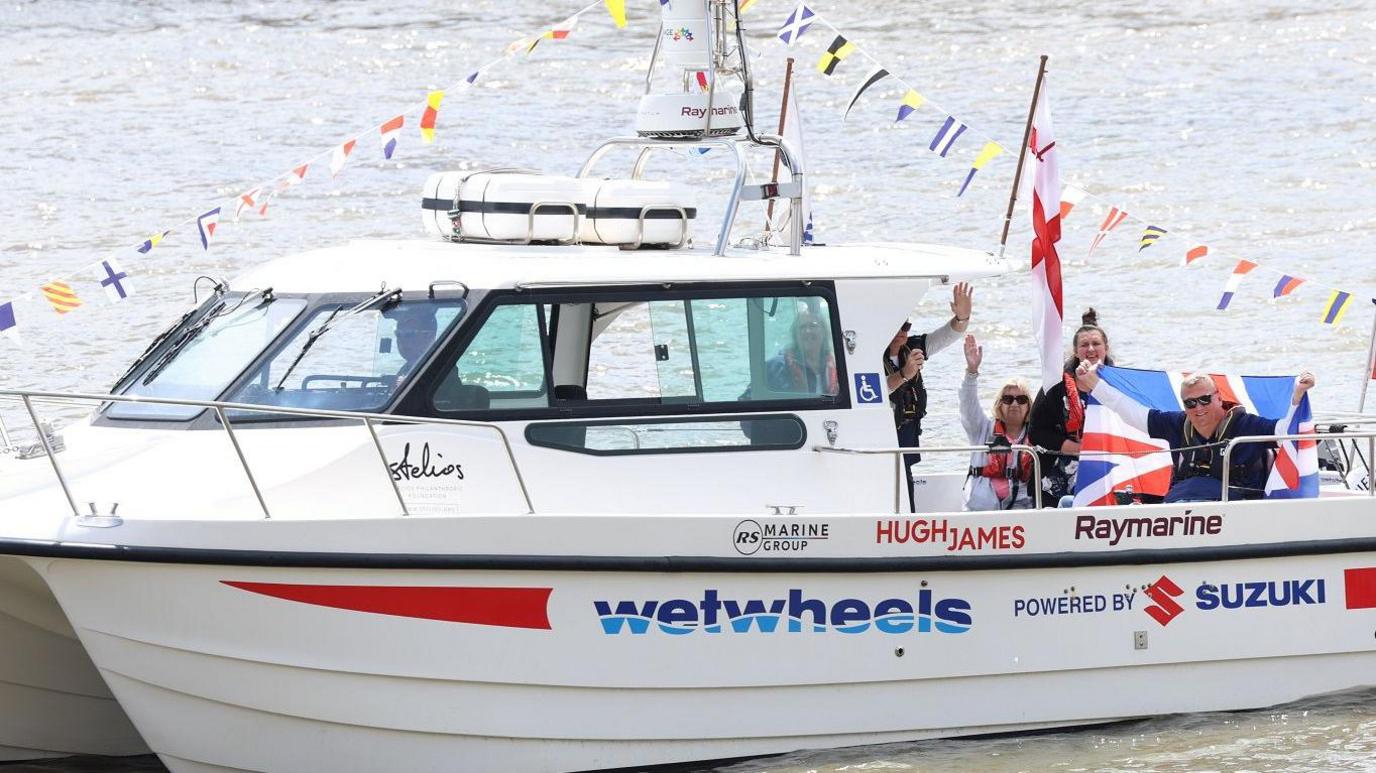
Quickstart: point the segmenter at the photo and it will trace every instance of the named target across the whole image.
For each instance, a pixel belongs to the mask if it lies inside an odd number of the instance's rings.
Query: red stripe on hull
[[[1365,609],[1376,608],[1376,568],[1361,568],[1344,570],[1346,605],[1347,609]]]
[[[547,604],[552,588],[453,587],[433,586],[340,586],[244,582],[221,580],[225,585],[250,592],[296,602],[360,612],[479,625],[546,630],[550,629]]]

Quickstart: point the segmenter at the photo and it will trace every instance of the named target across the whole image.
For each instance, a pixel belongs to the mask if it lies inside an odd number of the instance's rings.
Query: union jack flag
[[[1189,373],[1139,370],[1104,366],[1098,370],[1101,382],[1087,398],[1082,453],[1077,472],[1074,506],[1093,506],[1115,504],[1114,493],[1131,485],[1135,494],[1165,495],[1170,486],[1173,465],[1167,442],[1147,435],[1145,422],[1146,410],[1183,411],[1178,388]],[[1222,400],[1240,405],[1248,412],[1261,417],[1284,417],[1276,421],[1274,435],[1314,433],[1314,423],[1307,393],[1296,406],[1291,403],[1296,378],[1287,376],[1237,376],[1210,374]],[[1265,486],[1266,498],[1305,498],[1318,496],[1319,486],[1317,447],[1314,440],[1278,441],[1276,457]],[[1094,397],[1106,388],[1115,390],[1141,406],[1140,419],[1110,410]]]

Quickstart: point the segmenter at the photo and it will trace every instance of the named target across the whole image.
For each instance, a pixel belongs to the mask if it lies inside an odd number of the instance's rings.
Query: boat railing
[[[290,408],[229,402],[70,392],[53,392],[30,390],[0,390],[0,399],[17,397],[22,403],[75,518],[82,516],[49,436],[34,406],[34,401],[93,403],[136,403],[201,408],[214,412],[235,454],[265,519],[270,519],[272,515],[257,479],[246,457],[228,412],[235,411],[325,420],[342,420],[360,422],[367,431],[403,517],[411,514],[394,476],[376,428],[377,424],[443,425],[475,428],[497,433],[529,513],[535,513],[527,487],[507,436],[501,427],[487,422],[320,409]]]
[[[801,157],[793,147],[779,135],[756,135],[758,146],[776,150],[784,166],[790,171],[791,179],[786,183],[775,182],[752,186],[746,185],[749,173],[745,149],[753,143],[738,137],[705,137],[689,139],[671,139],[640,137],[618,137],[609,139],[591,153],[577,174],[578,178],[589,178],[599,161],[613,148],[627,147],[639,150],[632,169],[632,179],[640,179],[652,151],[659,149],[694,149],[702,147],[720,148],[732,154],[736,164],[736,172],[726,206],[723,222],[714,246],[714,256],[724,256],[742,200],[788,199],[795,212],[801,210],[804,173]],[[799,255],[803,244],[804,226],[802,218],[790,219],[790,255]],[[686,241],[686,225],[682,240]]]
[[[1227,502],[1229,498],[1229,488],[1232,453],[1237,446],[1256,443],[1271,443],[1285,441],[1308,441],[1317,443],[1323,441],[1366,440],[1367,450],[1366,460],[1376,459],[1376,431],[1368,431],[1356,432],[1343,431],[1339,432],[1288,434],[1257,436],[1244,436],[1232,438],[1224,445],[1222,459],[1222,501]],[[1376,496],[1376,488],[1368,479],[1367,496],[1371,497]]]
[[[1041,481],[1041,462],[1036,448],[1030,445],[1014,444],[1006,446],[975,445],[969,446],[955,446],[875,448],[854,448],[816,445],[812,447],[813,452],[855,455],[893,455],[895,463],[894,513],[902,513],[902,487],[906,479],[902,472],[903,455],[918,453],[925,454],[991,452],[1017,451],[1030,454],[1033,462],[1033,480]],[[1031,486],[1035,509],[1042,509],[1042,493],[1040,485]]]

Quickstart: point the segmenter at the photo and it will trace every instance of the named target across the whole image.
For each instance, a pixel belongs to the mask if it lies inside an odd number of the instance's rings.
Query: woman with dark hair
[[[1065,364],[1061,381],[1051,386],[1038,396],[1031,413],[1029,432],[1031,443],[1058,454],[1044,454],[1041,458],[1043,501],[1053,506],[1063,497],[1073,493],[1085,415],[1085,403],[1075,381],[1075,372],[1081,362],[1112,365],[1108,334],[1099,326],[1097,312],[1090,307],[1082,316],[1082,326],[1074,333],[1071,355]]]

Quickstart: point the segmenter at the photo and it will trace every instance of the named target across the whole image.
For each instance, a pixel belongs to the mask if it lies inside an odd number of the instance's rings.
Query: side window
[[[549,394],[545,376],[544,341],[541,333],[549,306],[534,304],[510,304],[496,307],[437,388],[434,398],[435,407],[442,411],[491,409],[502,410],[549,407]]]
[[[806,440],[806,428],[796,416],[764,416],[739,420],[699,420],[675,418],[638,420],[619,422],[540,422],[528,424],[525,437],[533,445],[594,455],[619,455],[799,448]]]
[[[591,400],[659,399],[664,402],[696,401],[697,396],[693,366],[692,343],[689,336],[688,309],[683,300],[628,303],[608,314],[610,321],[598,329],[590,345],[588,361],[587,398]]]
[[[840,393],[829,302],[818,296],[782,296],[757,298],[693,301],[693,317],[697,325],[704,394],[708,400],[778,400],[834,397]],[[742,330],[750,330],[748,345],[739,335]]]

